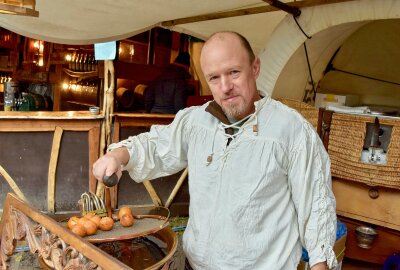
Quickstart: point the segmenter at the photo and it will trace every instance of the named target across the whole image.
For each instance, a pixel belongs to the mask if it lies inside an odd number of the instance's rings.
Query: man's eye
[[[211,76],[213,77],[209,77],[209,81],[214,81],[219,77],[215,76]]]
[[[233,70],[229,73],[231,73],[231,75],[236,75],[240,73],[240,71],[238,70]]]

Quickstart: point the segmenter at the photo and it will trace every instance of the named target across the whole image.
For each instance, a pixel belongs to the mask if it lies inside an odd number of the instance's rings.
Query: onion
[[[126,206],[122,207],[121,207],[118,213],[119,220],[120,219],[121,219],[123,215],[128,214],[133,215],[132,212],[131,208]]]
[[[108,231],[112,229],[114,224],[114,222],[112,218],[108,217],[102,217],[100,221],[99,228],[104,231]]]
[[[126,215],[122,215],[121,219],[120,217],[120,222],[122,226],[127,227],[129,227],[133,225],[134,223],[134,219],[132,215],[130,214],[124,214]]]
[[[84,224],[83,226],[85,230],[87,235],[92,235],[96,234],[97,230],[97,226],[96,223],[90,220],[87,220]]]
[[[71,228],[71,231],[75,234],[79,236],[84,237],[86,235],[86,231],[83,225],[77,224]]]

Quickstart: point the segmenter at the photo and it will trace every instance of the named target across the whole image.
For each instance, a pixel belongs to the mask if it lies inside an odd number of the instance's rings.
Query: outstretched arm
[[[107,153],[99,159],[93,164],[93,173],[96,178],[102,182],[103,176],[109,176],[116,172],[119,179],[122,176],[121,167],[127,164],[129,160],[129,153],[126,147],[121,147],[113,150]]]
[[[153,125],[149,132],[142,133],[138,135],[130,137],[117,143],[113,143],[108,147],[107,154],[94,163],[93,168],[93,172],[95,177],[100,180],[105,176],[110,176],[115,172],[119,178],[122,174],[121,170],[126,170],[132,179],[139,182],[173,174],[187,167],[188,133],[190,129],[189,116],[191,109],[186,109],[179,112],[172,123],[168,125]]]

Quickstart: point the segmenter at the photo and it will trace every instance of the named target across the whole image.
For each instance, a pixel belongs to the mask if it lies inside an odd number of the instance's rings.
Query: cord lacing
[[[250,119],[254,117],[256,117],[256,113],[253,113],[236,122],[231,124],[226,124],[222,122],[221,122],[216,126],[213,137],[212,146],[211,152],[207,157],[206,165],[208,166],[212,162],[214,153],[215,138],[218,130],[218,128],[222,129],[224,132],[223,131],[224,136],[228,138],[228,143],[244,131],[242,127],[242,123],[243,123]],[[230,128],[237,130],[236,132],[233,132],[233,134],[229,134],[224,131]],[[258,134],[258,130],[257,125],[253,125],[253,131],[256,135]]]

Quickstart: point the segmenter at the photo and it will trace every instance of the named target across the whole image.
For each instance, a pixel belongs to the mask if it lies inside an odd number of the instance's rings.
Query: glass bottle
[[[4,83],[4,111],[11,111],[15,110],[15,98],[14,82],[9,81]]]
[[[87,54],[84,54],[83,57],[82,62],[82,66],[81,70],[82,69],[81,71],[85,72],[88,71],[87,68],[87,63],[88,57],[87,59]]]
[[[90,53],[87,57],[86,68],[86,70],[90,72],[91,70],[92,72],[92,59]]]
[[[81,54],[77,54],[77,56],[75,62],[76,64],[75,71],[82,71],[80,70],[81,68],[80,64],[81,58]]]
[[[68,64],[69,64],[69,67],[68,68],[73,71],[75,68],[75,57],[77,56],[74,54],[76,53],[72,54],[71,58]]]

